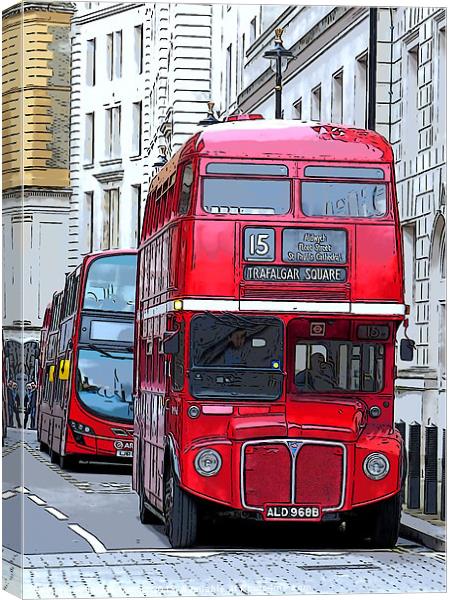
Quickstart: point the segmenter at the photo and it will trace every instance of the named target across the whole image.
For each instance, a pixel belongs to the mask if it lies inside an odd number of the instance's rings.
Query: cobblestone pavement
[[[48,456],[40,452],[32,431],[25,434],[23,460],[25,479],[24,485],[8,483],[8,469],[16,465],[22,447],[15,431],[3,449],[4,478],[3,499],[4,521],[3,582],[5,590],[29,600],[63,598],[123,598],[193,596],[290,595],[305,594],[436,592],[445,592],[445,555],[400,538],[397,548],[390,551],[349,549],[342,546],[340,540],[317,534],[305,535],[294,528],[285,529],[278,535],[269,534],[267,529],[253,529],[252,524],[231,523],[223,530],[214,529],[199,547],[191,551],[175,551],[170,548],[161,526],[144,526],[138,520],[136,495],[130,491],[130,470],[89,469],[67,472],[50,463]],[[21,506],[25,518],[24,557],[19,553],[20,543],[10,524],[19,517]]]
[[[155,551],[89,553],[56,555],[24,556],[23,599],[72,598],[112,598],[221,595],[226,596],[255,595],[334,594],[339,593],[438,592],[445,591],[444,556],[419,546],[402,546],[393,551],[342,551],[310,552],[296,551],[284,552],[266,551],[177,552],[169,550]],[[10,551],[4,551],[4,584],[7,591],[14,587],[20,556]]]

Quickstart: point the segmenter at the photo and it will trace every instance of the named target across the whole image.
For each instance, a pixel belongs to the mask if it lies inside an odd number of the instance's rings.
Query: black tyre
[[[51,448],[50,449],[49,453],[50,457],[50,460],[52,464],[58,464],[59,462],[59,454]]]
[[[78,462],[77,458],[73,456],[67,456],[59,455],[59,465],[61,469],[73,469],[77,466]]]
[[[39,449],[42,453],[43,452],[47,453],[49,449],[47,445],[47,444],[43,443],[45,442],[40,441],[39,445]]]
[[[371,514],[372,521],[371,538],[374,547],[381,548],[393,548],[397,542],[399,534],[402,505],[402,501],[401,494],[399,493],[394,496],[378,504]]]
[[[177,548],[189,547],[195,544],[198,531],[198,507],[195,499],[181,489],[173,470],[172,467],[168,467],[165,478],[164,499],[165,523],[165,532],[168,537],[172,547]]]
[[[349,542],[353,545],[378,548],[391,548],[396,545],[399,533],[402,504],[401,494],[399,493],[394,496],[386,500],[377,503],[373,506],[365,507],[347,523],[346,531]]]

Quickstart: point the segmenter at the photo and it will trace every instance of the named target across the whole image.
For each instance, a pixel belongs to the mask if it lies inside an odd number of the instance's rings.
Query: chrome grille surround
[[[291,459],[291,502],[295,503],[296,482],[295,471],[297,454],[302,446],[309,445],[336,446],[342,448],[343,452],[342,463],[342,478],[340,502],[337,506],[324,508],[321,510],[324,512],[333,512],[341,510],[345,502],[345,494],[347,467],[347,449],[345,445],[339,442],[334,442],[319,440],[311,440],[296,438],[273,438],[269,439],[255,440],[244,442],[241,449],[240,480],[240,493],[242,506],[246,509],[263,512],[264,508],[247,505],[245,501],[245,451],[248,446],[253,445],[276,444],[283,444],[287,446]],[[295,454],[290,449],[290,444],[298,444]]]

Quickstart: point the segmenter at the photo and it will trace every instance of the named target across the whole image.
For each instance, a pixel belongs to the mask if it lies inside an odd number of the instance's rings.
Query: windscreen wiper
[[[100,353],[101,354],[106,357],[116,360],[130,360],[130,358],[125,356],[121,356],[117,355],[115,356],[104,350],[92,344],[88,344],[88,347],[93,350]]]

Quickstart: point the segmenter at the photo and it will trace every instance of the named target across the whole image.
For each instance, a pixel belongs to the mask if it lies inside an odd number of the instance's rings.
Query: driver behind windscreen
[[[297,387],[304,391],[308,390],[319,391],[326,391],[336,389],[334,366],[331,362],[325,360],[324,356],[319,351],[311,355],[311,366],[298,373],[295,378],[295,383]]]

